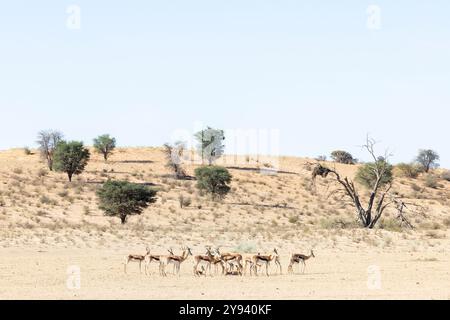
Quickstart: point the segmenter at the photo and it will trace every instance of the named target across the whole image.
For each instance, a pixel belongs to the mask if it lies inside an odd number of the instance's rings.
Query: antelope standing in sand
[[[241,254],[237,253],[221,253],[219,250],[217,247],[216,252],[220,258],[225,264],[233,263],[235,262],[237,265],[237,267],[242,274],[243,267],[242,262],[243,259]],[[223,267],[223,274],[225,274],[226,270],[226,264],[225,267],[224,269]]]
[[[165,271],[166,266],[170,264],[174,264],[174,269],[177,275],[179,276],[180,272],[180,265],[191,255],[192,255],[191,249],[188,247],[184,248],[182,248],[183,250],[182,256],[177,256],[172,254],[163,258],[161,258],[160,265],[160,274],[163,276],[167,276],[166,272]]]
[[[124,272],[127,273],[127,265],[131,262],[138,262],[139,264],[140,273],[142,273],[142,263],[145,261],[146,257],[150,255],[150,251],[149,247],[146,247],[146,254],[144,255],[130,254],[124,257]]]
[[[198,273],[198,268],[200,264],[206,264],[206,267],[205,271],[206,273],[209,269],[210,276],[211,274],[211,265],[214,261],[215,263],[215,258],[211,252],[211,248],[210,247],[206,247],[207,253],[206,251],[206,255],[198,255],[194,257],[194,264],[195,262],[194,269],[194,275],[197,275]]]
[[[280,274],[282,273],[282,269],[281,264],[279,259],[279,255],[277,250],[275,247],[272,254],[268,255],[260,255],[260,254],[253,256],[252,260],[252,264],[250,268],[250,275],[252,275],[252,269],[257,277],[257,271],[258,265],[265,265],[266,267],[266,276],[269,276],[268,269],[269,266],[272,261],[274,261],[277,267],[277,270],[280,269]]]
[[[292,254],[290,258],[290,263],[288,267],[288,272],[289,274],[293,274],[293,265],[295,264],[299,264],[299,269],[301,263],[303,267],[302,269],[302,273],[306,272],[305,271],[306,265],[306,261],[310,259],[311,258],[315,258],[315,256],[313,250],[311,250],[311,252],[309,256],[301,254]]]
[[[160,258],[165,256],[161,254],[161,255],[150,254],[150,251],[148,251],[148,253],[145,258],[145,274],[148,275],[149,275],[149,267],[152,262],[156,262],[156,263],[160,264],[161,260],[162,259]],[[174,255],[172,249],[168,250],[168,251],[170,255]]]

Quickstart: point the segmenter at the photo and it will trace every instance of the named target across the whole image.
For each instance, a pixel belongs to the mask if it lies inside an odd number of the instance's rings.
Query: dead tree
[[[354,182],[346,177],[343,178],[335,169],[331,169],[321,164],[317,164],[313,171],[312,175],[313,183],[318,175],[325,178],[331,174],[333,175],[341,190],[351,201],[357,212],[358,219],[364,228],[374,228],[377,223],[387,208],[391,205],[395,203],[395,199],[391,197],[390,191],[392,187],[392,183],[383,184],[382,181],[388,173],[386,163],[388,157],[387,153],[383,158],[386,161],[380,161],[380,157],[376,156],[374,150],[375,142],[368,137],[366,144],[364,147],[370,154],[374,161],[372,168],[375,179],[373,183],[367,205],[363,205],[362,200],[354,183]]]
[[[164,153],[166,157],[166,162],[167,160],[166,166],[174,172],[177,179],[184,179],[187,175],[185,171],[182,166],[182,160],[183,154],[185,150],[185,145],[181,142],[177,142],[174,146],[167,144],[164,145]]]
[[[53,158],[55,150],[57,145],[63,138],[63,134],[57,131],[51,130],[41,131],[38,134],[38,138],[37,142],[39,146],[40,153],[43,160],[47,162],[47,166],[51,172],[53,169]]]

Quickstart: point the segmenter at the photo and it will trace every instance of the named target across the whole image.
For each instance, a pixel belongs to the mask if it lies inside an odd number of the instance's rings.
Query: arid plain
[[[410,213],[408,217],[415,229],[401,227],[394,211],[387,211],[380,225],[372,230],[361,229],[355,222],[354,209],[329,191],[334,187],[329,179],[318,179],[315,193],[311,184],[310,159],[283,157],[278,159],[280,170],[277,174],[267,174],[263,161],[254,157],[246,158],[225,157],[219,164],[228,167],[233,177],[231,193],[220,203],[198,194],[193,180],[175,180],[165,166],[164,155],[161,148],[121,148],[116,151],[107,163],[92,151],[92,158],[85,172],[68,184],[66,175],[47,171],[36,150],[29,156],[21,149],[0,151],[0,299],[450,299],[450,182],[440,179],[434,188],[426,187],[423,175],[416,179],[396,177],[393,190],[410,202],[417,203],[425,209],[422,213]],[[129,264],[127,275],[123,271],[123,258],[128,253],[144,254],[147,245],[152,252],[165,254],[169,248],[180,254],[182,246],[189,246],[195,254],[204,254],[206,245],[247,254],[272,251],[276,247],[280,253],[283,275],[276,274],[273,267],[270,277],[260,276],[256,277],[220,276],[194,277],[192,256],[181,265],[181,275],[160,278],[157,264],[151,265],[151,275],[140,274],[138,263]],[[148,184],[158,189],[158,200],[138,216],[131,216],[123,226],[118,218],[104,216],[97,206],[96,188],[109,178]],[[312,248],[316,257],[308,260],[305,274],[287,275],[288,258],[291,252],[309,253]],[[330,164],[345,176],[353,177],[357,166]],[[79,288],[71,283],[73,267],[79,271]],[[180,209],[179,196],[192,200],[189,206]],[[187,163],[185,168],[191,176],[197,165]]]

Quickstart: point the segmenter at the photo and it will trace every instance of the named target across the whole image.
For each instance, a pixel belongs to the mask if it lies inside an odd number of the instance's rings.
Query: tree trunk
[[[68,173],[68,176],[69,182],[72,182],[72,173]]]
[[[125,224],[126,222],[126,215],[122,215],[121,213],[120,217],[121,221],[121,224]]]

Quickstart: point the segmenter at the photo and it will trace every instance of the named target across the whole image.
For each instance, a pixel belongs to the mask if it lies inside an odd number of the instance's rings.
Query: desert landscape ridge
[[[396,210],[387,210],[376,227],[372,229],[358,227],[354,208],[331,192],[331,179],[320,178],[313,183],[311,175],[317,160],[292,157],[276,157],[277,172],[268,172],[271,167],[250,156],[223,156],[219,164],[228,169],[232,176],[230,193],[221,201],[214,201],[197,190],[195,179],[177,179],[167,166],[163,147],[143,147],[139,148],[117,148],[107,161],[91,149],[91,158],[82,174],[74,176],[71,183],[63,173],[48,172],[37,149],[25,154],[23,149],[0,150],[0,299],[450,299],[450,182],[444,179],[431,186],[423,174],[416,178],[396,177],[392,187],[395,193],[424,209],[423,213],[408,213],[407,218],[414,228],[406,227],[398,218]],[[143,210],[142,214],[129,216],[123,225],[117,217],[105,215],[98,205],[97,189],[108,180],[123,180],[157,189],[156,201]],[[238,253],[244,257],[263,256],[270,257],[268,265],[269,277],[265,275],[265,259],[256,259],[258,276],[224,275],[212,268],[194,275],[195,256],[205,255],[208,247],[212,257],[224,252]],[[131,254],[145,257],[147,248],[151,254],[181,256],[189,250],[193,253],[180,263],[179,275],[172,274],[172,265],[167,265],[164,277],[160,276],[159,263],[149,263],[148,274],[132,260],[124,273],[124,258]],[[344,176],[353,178],[359,166],[320,161]],[[291,258],[296,252],[309,256],[304,273],[297,262],[288,273]],[[184,163],[187,176],[193,177],[198,163]],[[274,260],[274,247],[282,269],[281,275]]]

